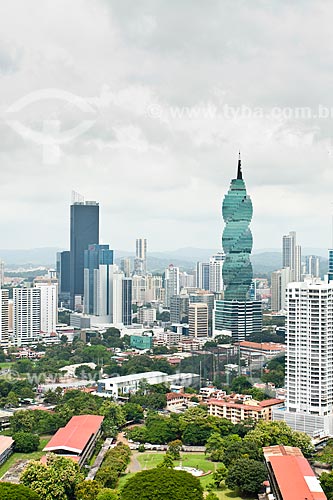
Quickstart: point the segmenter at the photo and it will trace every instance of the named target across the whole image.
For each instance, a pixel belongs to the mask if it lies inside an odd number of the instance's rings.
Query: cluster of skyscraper
[[[91,316],[95,322],[119,325],[130,325],[132,321],[132,291],[133,287],[131,267],[131,260],[126,258],[122,260],[120,268],[114,263],[114,252],[110,249],[109,245],[99,244],[99,204],[93,201],[80,201],[74,202],[71,206],[70,245],[70,251],[61,252],[57,258],[57,269],[60,281],[60,300],[76,311],[80,311],[86,315]],[[136,239],[136,256],[134,260],[134,276],[145,276],[147,268],[147,239]]]

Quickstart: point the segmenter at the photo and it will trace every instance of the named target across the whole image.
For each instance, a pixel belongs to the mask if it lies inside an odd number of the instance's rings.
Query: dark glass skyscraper
[[[252,249],[252,235],[249,225],[251,221],[253,212],[251,198],[247,195],[245,183],[242,177],[241,162],[239,157],[238,164],[237,178],[232,180],[229,190],[224,198],[222,208],[222,213],[225,224],[222,239],[222,243],[223,249],[226,255],[223,267],[223,280],[225,288],[224,298],[227,300],[246,300],[251,285],[253,274],[250,256]]]
[[[84,290],[84,251],[92,244],[99,244],[99,204],[93,201],[84,202],[76,202],[71,205],[70,212],[71,216],[70,221],[70,290],[71,302],[73,309],[75,304],[75,296],[83,296]]]
[[[125,326],[127,326],[132,324],[132,278],[124,277],[122,281],[122,321]]]

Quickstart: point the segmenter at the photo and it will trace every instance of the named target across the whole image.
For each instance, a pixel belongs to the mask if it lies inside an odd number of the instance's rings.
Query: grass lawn
[[[42,450],[50,440],[51,436],[41,436],[40,443],[38,451],[29,454],[21,453],[13,453],[4,464],[0,466],[0,478],[19,460],[27,460],[25,459],[34,460],[38,460],[45,454]]]
[[[7,369],[13,366],[13,363],[11,362],[1,362],[0,365],[0,370],[5,369]]]
[[[179,466],[181,462],[182,466],[198,468],[205,472],[212,471],[219,467],[219,463],[208,461],[203,453],[181,453],[181,461],[175,461],[175,466]],[[156,467],[164,458],[165,454],[156,452],[147,452],[145,453],[139,453],[135,456],[143,469],[150,469]],[[222,490],[213,490],[220,500],[246,500],[237,495],[239,494],[226,488]],[[207,485],[212,482],[212,476],[210,474],[199,479],[204,489],[206,489]],[[119,487],[121,488],[129,478],[135,474],[128,474],[120,478]]]

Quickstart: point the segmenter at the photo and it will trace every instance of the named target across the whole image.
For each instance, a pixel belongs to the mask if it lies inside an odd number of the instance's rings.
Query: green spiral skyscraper
[[[253,212],[251,200],[247,193],[242,174],[240,154],[239,154],[237,177],[231,181],[230,188],[224,198],[222,206],[222,213],[225,225],[222,237],[222,244],[225,255],[223,267],[224,299],[216,301],[214,315],[214,330],[231,334],[235,341],[245,340],[249,335],[260,334],[262,327],[261,300],[251,300],[249,294],[253,273],[250,257],[253,242],[251,231],[249,227]]]
[[[232,179],[228,193],[225,195],[222,206],[222,213],[225,224],[222,239],[222,244],[225,255],[226,255],[223,267],[223,280],[225,288],[224,299],[243,301],[247,300],[250,286],[252,281],[253,275],[252,265],[250,259],[253,244],[252,235],[249,225],[251,221],[253,212],[252,203],[250,198],[247,194],[245,183],[242,175],[240,154],[239,153],[237,178]]]

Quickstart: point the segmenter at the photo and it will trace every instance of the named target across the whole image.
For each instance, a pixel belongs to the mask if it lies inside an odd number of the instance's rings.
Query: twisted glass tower
[[[224,299],[228,300],[246,301],[252,280],[253,274],[252,265],[250,259],[253,244],[252,235],[249,225],[251,221],[253,212],[251,198],[247,195],[246,188],[242,175],[240,154],[239,154],[237,175],[237,179],[232,179],[228,193],[225,195],[222,206],[222,213],[225,225],[222,237],[222,245],[226,256],[223,267],[223,280],[225,288]]]

